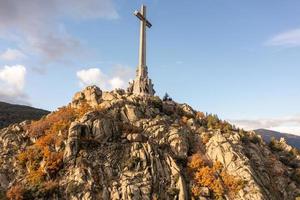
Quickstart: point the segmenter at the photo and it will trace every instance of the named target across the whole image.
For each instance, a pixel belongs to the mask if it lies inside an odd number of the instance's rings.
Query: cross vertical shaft
[[[141,11],[142,12],[140,12],[144,19],[145,20],[140,20],[140,36],[139,57],[139,70],[141,74],[143,70],[142,69],[140,69],[146,66],[146,19],[146,7],[143,5],[142,4]]]

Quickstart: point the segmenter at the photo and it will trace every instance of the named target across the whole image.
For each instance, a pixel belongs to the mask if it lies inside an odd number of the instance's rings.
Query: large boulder
[[[101,101],[102,95],[102,91],[96,86],[87,86],[83,91],[77,92],[74,96],[72,100],[71,106],[75,108],[77,108],[81,106],[85,103],[92,107],[97,107]]]
[[[75,159],[79,150],[81,139],[81,138],[86,137],[88,137],[89,133],[87,128],[85,125],[78,122],[72,122],[69,129],[67,142],[66,143],[66,147],[64,153],[64,162],[67,162]]]
[[[118,132],[116,123],[115,125],[113,121],[114,120],[103,118],[105,119],[97,119],[93,122],[92,133],[94,139],[99,142],[102,143],[106,142],[114,135],[116,136]]]

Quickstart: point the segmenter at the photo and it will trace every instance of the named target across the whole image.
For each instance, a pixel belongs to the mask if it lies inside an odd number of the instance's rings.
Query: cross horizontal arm
[[[146,22],[146,26],[149,28],[151,28],[152,24],[146,19],[144,17],[140,12],[136,11],[134,13],[135,17],[136,16],[141,20]]]

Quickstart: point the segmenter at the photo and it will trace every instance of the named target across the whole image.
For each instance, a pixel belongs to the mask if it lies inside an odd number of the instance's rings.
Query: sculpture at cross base
[[[150,28],[152,26],[150,22],[147,20],[146,15],[146,6],[142,5],[141,10],[142,11],[135,11],[134,14],[136,16],[140,19],[140,36],[139,57],[139,62],[136,73],[136,77],[134,81],[131,83],[128,89],[128,92],[135,94],[144,96],[149,95],[147,96],[152,96],[155,94],[155,90],[153,89],[153,85],[151,79],[149,79],[148,74],[148,69],[146,65],[146,27]]]

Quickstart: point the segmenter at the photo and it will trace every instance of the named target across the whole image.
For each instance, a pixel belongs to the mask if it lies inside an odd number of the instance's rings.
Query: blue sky
[[[21,1],[15,0],[0,0],[0,100],[15,103],[30,104],[36,107],[52,110],[69,102],[75,92],[90,84],[96,84],[106,91],[116,87],[125,87],[128,80],[134,77],[138,54],[139,21],[133,14],[134,10],[139,9],[142,3],[147,5],[149,19],[154,26],[147,31],[147,64],[158,95],[162,96],[167,91],[177,102],[186,102],[201,111],[218,114],[219,116],[247,129],[256,128],[267,128],[295,133],[300,133],[300,67],[300,2],[296,0],[267,0],[263,1],[255,0],[248,1],[228,0],[179,1],[163,0],[145,1],[103,0],[64,0],[66,1],[54,0],[43,2],[36,0]]]

